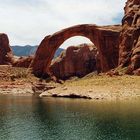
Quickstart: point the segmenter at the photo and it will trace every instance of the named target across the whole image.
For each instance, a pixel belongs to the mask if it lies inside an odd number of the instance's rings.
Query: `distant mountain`
[[[25,56],[34,55],[38,47],[37,45],[35,46],[28,45],[24,46],[20,46],[16,45],[17,46],[11,46],[11,48],[13,51],[14,55],[19,56]],[[65,49],[59,48],[58,49],[56,52],[54,57],[56,57],[60,55],[60,53]]]

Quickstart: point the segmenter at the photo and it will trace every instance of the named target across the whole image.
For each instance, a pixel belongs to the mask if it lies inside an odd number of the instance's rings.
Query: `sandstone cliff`
[[[0,65],[11,64],[13,61],[13,55],[11,49],[9,45],[9,40],[7,35],[3,33],[1,34],[0,35]]]
[[[129,72],[133,72],[132,73],[140,68],[140,0],[128,0],[124,9],[125,11],[125,15],[122,21],[122,31],[120,37],[119,54],[119,65],[122,67],[129,67]]]
[[[76,76],[80,77],[84,76],[89,73],[97,70],[96,66],[96,62],[97,48],[95,48],[95,46],[91,44],[80,44],[82,45],[75,46],[71,46],[66,49],[68,50],[63,51],[63,52],[59,57],[54,60],[53,61],[51,65],[50,69],[54,75],[58,78],[62,79],[66,79],[72,76]]]

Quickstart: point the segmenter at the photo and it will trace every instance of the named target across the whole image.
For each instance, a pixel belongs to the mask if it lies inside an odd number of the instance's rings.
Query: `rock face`
[[[1,34],[0,35],[0,65],[11,64],[13,61],[13,55],[9,45],[9,40],[7,35],[3,33]]]
[[[67,28],[53,34],[45,37],[39,46],[35,55],[35,58],[33,62],[33,71],[35,75],[40,76],[49,74],[51,77],[52,73],[50,71],[50,65],[56,51],[63,42],[71,37],[76,36],[84,36],[90,39],[97,48],[99,53],[99,57],[101,66],[101,71],[104,72],[116,67],[118,64],[119,48],[118,50],[119,42],[119,37],[121,29],[121,26],[117,25],[111,26],[98,26],[91,24],[82,24],[84,25],[79,25]]]
[[[29,56],[27,57],[23,56],[25,57],[21,57],[14,62],[13,65],[15,67],[20,67],[29,68],[31,63],[32,63],[32,62],[34,58],[34,56]]]
[[[95,48],[95,46],[91,44],[82,44],[78,46],[71,46],[66,49],[68,50],[63,51],[61,55],[59,57],[52,61],[52,63],[50,69],[53,74],[54,75],[59,79],[64,79],[64,80],[72,76],[76,76],[80,77],[84,76],[89,73],[98,69],[96,67],[96,62],[97,48]]]
[[[120,37],[119,54],[119,65],[123,67],[129,67],[132,73],[139,68],[140,68],[140,0],[128,0],[124,9],[125,11],[125,15],[122,21],[122,27],[123,25],[122,31]]]

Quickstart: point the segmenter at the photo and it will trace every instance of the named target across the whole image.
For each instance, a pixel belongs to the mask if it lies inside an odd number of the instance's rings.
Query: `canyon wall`
[[[123,19],[122,20],[122,31],[120,37],[119,54],[119,65],[122,67],[127,67],[129,68],[129,72],[133,73],[134,71],[139,69],[140,67],[140,0],[128,0],[124,9],[125,11],[125,15]]]

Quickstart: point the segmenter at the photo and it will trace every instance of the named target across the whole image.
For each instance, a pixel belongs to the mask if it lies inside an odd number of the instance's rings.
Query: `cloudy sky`
[[[28,45],[26,44],[34,45],[39,44],[43,38],[47,35],[51,34],[63,28],[78,24],[91,23],[101,25],[117,24],[121,23],[121,19],[123,16],[124,11],[123,10],[126,0],[0,0],[0,31],[8,34],[10,41],[10,45]],[[63,47],[74,44],[79,43],[84,43],[89,41],[84,38],[80,37],[76,37],[66,41]]]

